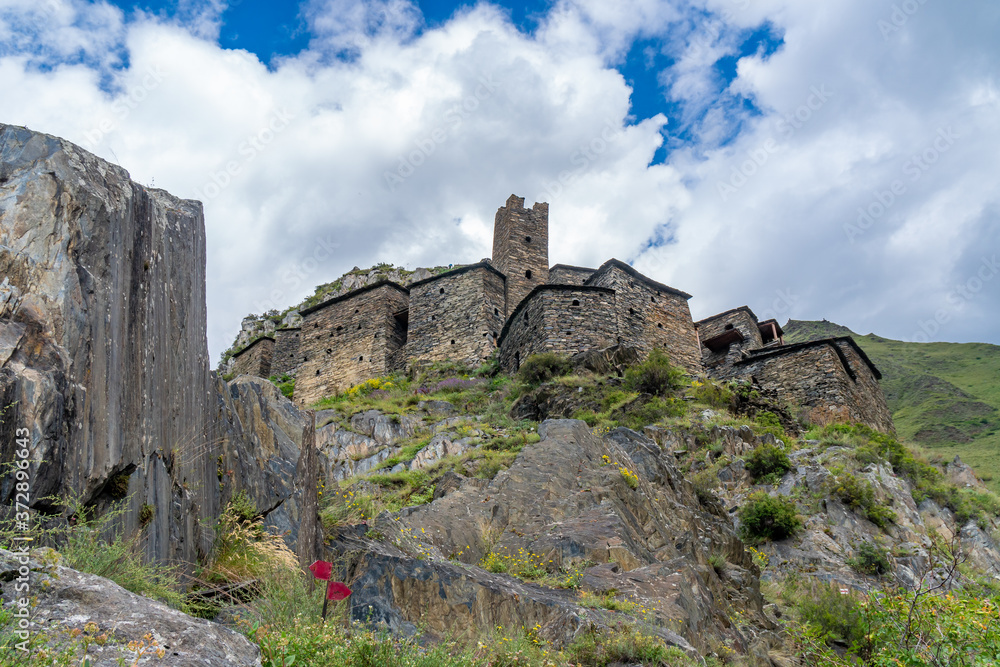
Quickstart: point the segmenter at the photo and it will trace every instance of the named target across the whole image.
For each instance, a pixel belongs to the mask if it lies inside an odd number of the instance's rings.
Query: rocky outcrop
[[[638,433],[621,428],[600,439],[582,421],[546,421],[538,428],[542,441],[525,449],[509,470],[503,471],[488,483],[450,475],[447,488],[432,503],[378,518],[368,536],[384,536],[384,542],[369,539],[350,529],[335,538],[331,558],[347,559],[355,592],[351,599],[354,618],[379,620],[400,631],[412,630],[418,622],[437,635],[461,635],[485,628],[539,626],[538,634],[560,646],[591,626],[639,623],[683,650],[703,652],[716,642],[726,642],[744,652],[767,627],[754,566],[725,513],[714,514],[699,504],[693,488],[678,471],[671,454]],[[478,565],[491,553],[496,558],[532,559],[556,578],[577,568],[581,573],[580,589],[599,595],[615,590],[635,606],[634,614],[581,605],[581,591],[558,589],[484,571]],[[723,556],[729,564],[725,580],[707,562],[714,553]],[[744,620],[738,628],[725,610],[739,610]],[[635,477],[631,484],[622,469]]]
[[[154,510],[145,541],[148,558],[192,563],[212,547],[212,527],[224,503],[235,490],[247,487],[270,518],[281,501],[294,497],[290,484],[302,439],[303,416],[263,385],[239,384],[234,391],[212,377],[208,364],[205,293],[205,234],[201,204],[133,183],[126,172],[65,141],[17,127],[0,125],[0,274],[4,279],[0,332],[0,399],[6,408],[0,427],[0,460],[13,460],[18,428],[27,432],[31,506],[48,510],[69,494],[100,510],[113,501],[128,498],[124,529],[135,530],[144,505]],[[13,477],[0,479],[0,497],[5,505],[13,500]],[[298,510],[274,514],[273,523],[290,529]]]
[[[55,552],[42,549],[29,555],[0,550],[0,585],[4,610],[18,614],[18,598],[24,598],[24,589],[16,589],[17,585],[26,586],[34,604],[29,621],[21,631],[30,634],[36,643],[35,658],[39,647],[44,645],[52,655],[73,655],[73,664],[88,664],[94,667],[111,667],[123,664],[154,664],[166,667],[257,667],[261,665],[260,650],[242,635],[216,623],[192,617],[158,602],[129,592],[109,580],[62,566]]]

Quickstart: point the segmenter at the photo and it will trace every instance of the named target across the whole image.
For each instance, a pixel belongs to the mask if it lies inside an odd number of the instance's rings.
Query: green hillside
[[[882,384],[900,436],[904,439],[925,448],[929,453],[952,459],[956,454],[975,468],[994,491],[1000,491],[1000,346],[975,343],[910,343],[886,339],[873,334],[861,336],[840,325],[825,321],[790,321],[784,326],[786,344],[850,334],[884,374]]]

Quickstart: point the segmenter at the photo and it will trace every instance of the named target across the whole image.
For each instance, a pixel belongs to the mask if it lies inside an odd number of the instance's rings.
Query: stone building
[[[702,360],[706,375],[721,380],[753,378],[763,386],[777,391],[781,399],[800,408],[804,417],[813,423],[855,422],[865,424],[877,430],[890,433],[894,431],[891,415],[878,381],[882,374],[850,336],[790,345],[783,345],[783,332],[775,320],[759,322],[751,309],[743,306],[700,321],[696,324],[702,349]]]
[[[535,203],[530,210],[524,209],[524,199],[512,194],[508,199],[505,206],[499,209],[495,217],[493,252],[493,263],[496,269],[506,277],[506,301],[507,309],[506,318],[535,287],[548,283],[548,203]]]
[[[233,356],[232,374],[237,375],[252,375],[267,378],[271,375],[273,353],[275,348],[275,338],[264,336],[252,342],[239,352]]]
[[[392,370],[390,359],[392,354],[406,343],[409,294],[407,289],[395,283],[383,281],[343,295],[302,311],[303,320],[299,348],[301,362],[297,372],[295,399],[302,404],[310,404],[367,379],[384,376]]]
[[[781,328],[775,320],[761,322],[746,305],[694,323],[688,304],[691,295],[645,276],[626,263],[612,258],[596,269],[559,264],[548,267],[548,204],[538,202],[526,210],[523,199],[512,194],[495,215],[493,257],[402,286],[388,280],[366,285],[301,312],[301,326],[278,329],[272,338],[256,343],[235,358],[238,372],[266,375],[290,373],[296,376],[295,400],[305,406],[368,379],[438,361],[457,361],[473,367],[495,356],[503,370],[514,373],[530,355],[550,351],[564,356],[621,345],[645,355],[657,348],[664,351],[672,363],[692,374],[724,379],[751,377],[775,390],[818,423],[849,419],[891,431],[891,419],[878,383],[879,372],[852,339],[836,339],[785,347]]]
[[[277,329],[274,334],[275,343],[271,366],[271,374],[280,377],[287,374],[294,374],[300,363],[299,356],[299,351],[301,336],[301,327],[291,327],[282,329]]]
[[[406,362],[458,360],[469,365],[477,365],[490,358],[496,348],[497,340],[504,323],[506,307],[506,277],[486,260],[414,283],[409,286],[408,338],[403,355]]]

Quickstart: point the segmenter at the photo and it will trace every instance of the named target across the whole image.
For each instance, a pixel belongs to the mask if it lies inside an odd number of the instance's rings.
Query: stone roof
[[[641,281],[654,289],[680,296],[686,299],[693,298],[690,294],[655,281],[639,272],[631,266],[619,260],[612,258],[601,265],[589,279],[585,282],[589,283],[595,280],[601,275],[613,268],[617,268],[625,272],[633,278]]]
[[[322,309],[333,304],[348,300],[367,292],[383,287],[392,287],[409,295],[409,290],[395,282],[383,280],[367,286],[362,287],[329,300],[323,302],[315,306],[300,311],[300,315],[305,316]]]
[[[882,379],[882,374],[866,354],[850,336],[843,336],[775,347],[758,349],[749,352],[747,357],[736,362],[738,364],[743,364],[774,356],[787,354],[809,348],[827,345],[831,346],[841,359],[853,379],[855,375],[849,364],[836,344],[840,342],[846,342],[852,347],[871,370],[877,379]]]
[[[552,266],[549,270],[551,271],[559,268],[580,271],[584,271],[595,272],[598,270],[593,268],[581,267],[564,264],[557,264]]]
[[[423,285],[437,280],[443,278],[457,275],[477,269],[485,268],[499,276],[506,281],[506,276],[487,261],[482,261],[475,264],[469,265],[455,269],[418,281],[414,282],[409,285],[410,290],[414,287]]]
[[[261,341],[266,340],[275,341],[274,337],[268,336],[263,336],[256,339],[249,344],[237,353],[233,354],[231,358],[234,359],[240,356],[255,346]]]
[[[749,307],[744,305],[740,307],[734,308],[712,316],[694,322],[696,327],[706,322],[722,318],[728,315],[741,311],[743,311],[750,315],[754,321],[759,323],[757,317]]]

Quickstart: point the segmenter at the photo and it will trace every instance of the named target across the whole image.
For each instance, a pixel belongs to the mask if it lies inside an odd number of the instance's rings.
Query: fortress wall
[[[285,374],[295,374],[301,362],[299,351],[301,336],[301,329],[297,327],[276,330],[274,334],[275,344],[271,367],[271,374],[279,377]]]
[[[506,326],[500,340],[499,362],[504,371],[513,372],[532,354],[551,352],[568,357],[582,351],[605,348],[617,342],[617,323],[615,313],[615,293],[608,289],[591,286],[572,287],[547,285],[536,288],[515,312]]]
[[[302,360],[296,380],[295,399],[298,404],[309,405],[324,397],[344,390],[364,380],[385,375],[390,371],[390,355],[401,347],[406,331],[394,315],[408,309],[408,295],[406,290],[392,283],[379,283],[345,295],[304,313],[299,352]]]
[[[595,269],[562,265],[557,265],[550,268],[548,279],[548,284],[575,285],[583,285],[594,274]]]
[[[877,430],[892,433],[894,429],[882,392],[873,373],[849,344],[841,345],[831,341],[792,346],[756,359],[752,357],[736,364],[732,369],[735,377],[754,377],[766,388],[778,390],[780,398],[803,409],[805,418],[811,422],[822,425],[841,422],[863,423]]]
[[[263,337],[252,343],[238,354],[233,357],[233,376],[248,375],[264,378],[268,378],[271,374],[272,361],[275,345],[275,339],[267,337]]]
[[[486,263],[467,267],[410,285],[409,330],[405,356],[408,362],[421,361],[458,361],[477,366],[488,358],[496,348],[496,341],[504,322],[504,277]]]
[[[615,289],[617,323],[620,342],[637,347],[646,354],[656,348],[663,349],[673,364],[691,373],[702,373],[701,355],[698,346],[697,337],[685,294],[647,279],[630,267],[626,268],[617,262],[605,264],[592,278],[589,284]]]

